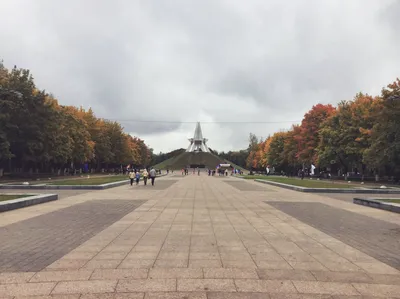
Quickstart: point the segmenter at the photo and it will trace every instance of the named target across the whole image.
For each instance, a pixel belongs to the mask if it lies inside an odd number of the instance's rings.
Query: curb
[[[400,190],[380,189],[357,189],[323,188],[308,188],[291,185],[287,184],[264,180],[260,179],[255,179],[254,181],[261,183],[267,184],[283,188],[300,192],[311,193],[342,193],[371,194],[400,194]]]
[[[0,213],[29,206],[30,206],[47,202],[51,201],[58,200],[58,195],[56,194],[41,194],[37,195],[34,195],[27,197],[20,198],[12,200],[0,202]],[[27,195],[25,194],[9,194],[12,195]]]
[[[354,204],[362,205],[370,207],[388,211],[400,214],[400,204],[392,204],[394,203],[380,201],[376,199],[356,198],[354,198],[353,201]]]
[[[129,183],[129,180],[122,180],[124,181],[120,181],[99,185],[0,185],[0,189],[21,189],[26,190],[24,189],[31,190],[102,190],[120,186],[124,185]]]
[[[0,189],[9,189],[36,190],[103,190],[107,189],[121,186],[127,184],[129,184],[129,179],[128,179],[120,181],[114,182],[113,182],[100,185],[46,185],[42,184],[36,185],[0,185]],[[167,176],[167,174],[163,174],[161,175],[156,176],[159,177]]]

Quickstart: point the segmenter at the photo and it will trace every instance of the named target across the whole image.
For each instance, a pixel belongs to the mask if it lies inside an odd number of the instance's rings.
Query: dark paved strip
[[[400,270],[400,226],[366,216],[333,207],[320,203],[284,202],[266,202],[266,203],[327,234],[375,258],[380,261]]]
[[[133,188],[146,188],[146,190],[164,190],[170,187],[177,182],[179,181],[175,179],[167,179],[159,180],[157,177],[155,180],[155,185],[153,186],[151,185],[151,181],[149,178],[145,187],[144,184],[143,180],[140,181],[138,186],[134,185]]]
[[[224,182],[241,191],[268,191],[270,192],[274,190],[272,190],[267,188],[262,185],[255,185],[245,181],[234,181],[224,180]]]
[[[39,271],[46,267],[80,245],[129,213],[145,202],[140,200],[94,200],[75,205],[53,212],[35,217],[0,228],[0,272],[16,272]]]

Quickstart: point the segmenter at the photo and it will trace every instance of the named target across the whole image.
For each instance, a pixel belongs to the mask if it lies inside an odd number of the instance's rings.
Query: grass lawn
[[[113,175],[111,176],[96,177],[90,178],[80,178],[55,181],[48,184],[51,185],[57,185],[61,186],[68,185],[100,185],[124,180],[128,181],[128,176],[118,175]]]
[[[307,178],[303,180],[295,178],[291,178],[271,176],[243,176],[243,178],[248,179],[261,179],[275,182],[287,184],[301,187],[312,188],[353,188],[357,186],[351,184],[335,183],[324,181],[319,181],[315,179],[311,180]]]
[[[15,199],[20,198],[31,196],[32,195],[8,195],[0,194],[0,202],[3,201],[11,200]]]
[[[383,199],[377,198],[374,200],[377,200],[385,202],[394,203],[399,203],[400,205],[400,198],[393,198]]]

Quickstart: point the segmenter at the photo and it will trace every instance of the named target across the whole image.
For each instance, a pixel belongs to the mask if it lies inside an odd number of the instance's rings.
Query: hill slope
[[[230,164],[236,168],[246,170],[236,165],[211,153],[200,152],[196,153],[189,152],[185,152],[166,160],[154,166],[157,169],[181,169],[189,165],[205,165],[206,168],[214,169],[217,165],[222,163],[226,163]]]

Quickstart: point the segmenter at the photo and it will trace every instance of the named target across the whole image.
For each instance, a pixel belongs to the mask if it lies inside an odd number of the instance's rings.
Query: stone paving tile
[[[280,270],[279,270],[257,269],[257,272],[260,279],[271,280],[292,280],[311,281],[315,281],[316,279],[315,275],[309,271],[301,270],[284,270],[286,269]]]
[[[157,278],[188,278],[186,279],[195,278],[203,278],[203,273],[202,269],[188,268],[153,268],[151,269],[150,270],[149,275],[148,275],[150,279]]]
[[[269,299],[270,297],[271,296],[265,293],[232,293],[212,292],[207,294],[208,298],[209,299]]]
[[[97,260],[123,260],[126,256],[127,254],[124,252],[104,252],[102,251],[94,257]]]
[[[176,286],[177,284],[176,279],[141,279],[137,280],[119,280],[116,290],[118,292],[165,292],[176,291],[177,287]]]
[[[256,268],[256,264],[251,260],[222,260],[223,267],[226,268],[239,268],[252,269]]]
[[[67,254],[62,257],[63,260],[67,259],[76,260],[89,260],[93,258],[97,253],[98,252],[93,251],[89,252],[77,251],[73,251]]]
[[[233,278],[240,279],[257,279],[259,278],[255,269],[248,269],[228,268],[204,268],[203,270],[204,274],[204,278],[221,279],[230,279],[228,278],[235,279]]]
[[[94,280],[90,281],[69,281],[59,282],[52,291],[52,294],[74,294],[103,293],[114,292],[117,284],[117,280]]]
[[[301,293],[328,294],[326,295],[359,295],[360,293],[349,283],[326,282],[314,281],[292,281],[298,291]]]
[[[0,285],[0,297],[5,296],[3,297],[12,296],[21,296],[44,295],[49,295],[50,293],[53,289],[55,285],[55,283],[22,283],[18,284],[8,284]]]
[[[220,260],[189,260],[189,267],[192,268],[203,268],[201,267],[208,268],[215,268],[222,267],[222,264]]]
[[[157,268],[187,268],[188,266],[188,260],[186,259],[159,259],[155,261],[154,267]]]
[[[210,291],[236,292],[236,288],[233,279],[177,279],[177,290],[185,292]]]
[[[271,269],[293,269],[293,267],[287,262],[283,260],[281,261],[256,261],[256,264],[258,268]]]
[[[33,272],[25,272],[23,273],[0,273],[0,284],[12,284],[23,283],[27,282],[32,278],[35,273]]]
[[[155,261],[153,260],[129,260],[125,259],[118,267],[120,269],[124,269],[143,268],[148,268],[152,267]]]
[[[110,280],[131,279],[144,279],[148,277],[148,269],[96,269],[90,277],[90,280]]]
[[[329,270],[320,263],[316,261],[301,262],[293,261],[288,261],[288,263],[294,268],[292,269],[301,270],[316,270],[327,271]]]
[[[235,279],[235,284],[237,288],[238,292],[256,292],[277,293],[298,293],[291,281],[266,280],[241,279]]]
[[[190,257],[188,257],[192,260],[212,260],[214,259],[219,260],[220,258],[220,254],[217,252],[190,252]]]
[[[149,252],[139,252],[135,251],[130,253],[126,256],[126,259],[131,260],[139,260],[144,259],[144,260],[148,259],[153,260],[157,258],[158,252],[159,251]]]
[[[385,297],[389,297],[400,298],[400,285],[395,285],[373,284],[364,284],[354,283],[353,285],[356,290],[362,295],[368,296]]]
[[[252,191],[250,192],[259,191],[268,191],[270,192],[274,190],[268,188],[264,185],[260,184],[261,185],[255,185],[248,183],[250,182],[242,181],[235,181],[225,180],[224,182],[237,189],[241,191]]]
[[[94,259],[89,261],[82,267],[85,269],[114,269],[116,268],[121,264],[122,260],[98,260]]]
[[[358,296],[354,296],[338,295],[334,295],[330,297],[333,299],[376,299],[380,298],[391,299],[394,297],[385,297],[367,296],[361,296],[363,295]]]
[[[371,277],[373,283],[383,284],[394,285],[400,285],[400,275],[382,274],[372,274],[368,273],[368,276]]]
[[[329,295],[319,294],[270,294],[270,298],[273,299],[333,299],[333,297]],[[351,298],[354,299],[363,299],[365,298],[358,297],[356,298]],[[347,295],[346,298],[348,298]]]
[[[82,260],[84,259],[78,260],[60,259],[51,264],[45,268],[46,271],[61,270],[77,270],[84,266],[90,260]]]
[[[56,295],[38,296],[17,296],[13,298],[15,299],[76,299],[80,298],[80,294],[63,294],[61,295]]]
[[[103,248],[102,252],[123,252],[128,254],[132,249],[132,246],[126,245],[119,245],[111,244]]]
[[[391,274],[400,275],[400,271],[393,268],[387,265],[382,263],[371,262],[353,262],[362,269],[370,273],[379,274]]]
[[[81,299],[143,299],[145,295],[144,293],[136,292],[132,293],[114,293],[94,294],[83,294],[78,298]]]
[[[311,272],[318,281],[333,282],[367,282],[372,284],[373,280],[369,275],[365,273],[356,272],[341,272],[321,271],[311,271]]]
[[[146,299],[207,299],[207,294],[204,292],[162,292],[164,293],[156,292],[149,292],[151,293],[146,293],[145,298]]]
[[[85,280],[89,280],[89,279],[93,272],[92,270],[77,270],[73,271],[49,271],[37,272],[30,280],[30,282],[49,282],[68,281]]]
[[[364,270],[355,264],[350,262],[342,263],[338,262],[334,262],[323,261],[319,262],[325,267],[330,270],[333,271],[346,272],[364,272]]]

